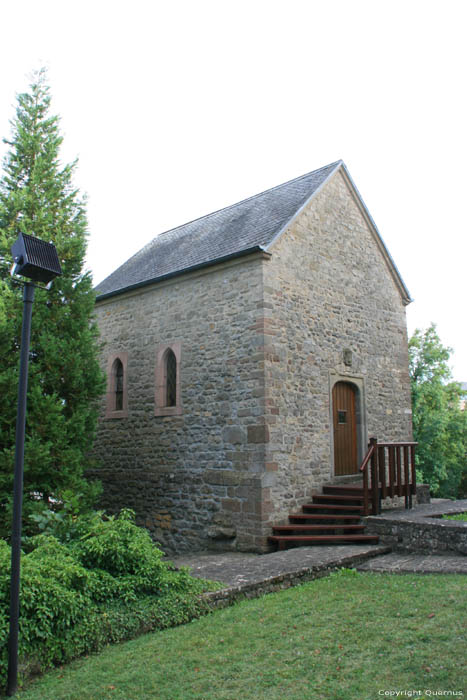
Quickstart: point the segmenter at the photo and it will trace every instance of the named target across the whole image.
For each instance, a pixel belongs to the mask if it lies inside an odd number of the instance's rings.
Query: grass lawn
[[[444,515],[443,518],[449,520],[459,521],[463,521],[467,522],[467,512],[463,512],[465,513],[460,513],[453,515]]]
[[[466,578],[458,575],[395,575],[342,571],[327,577],[278,593],[241,603],[180,627],[146,635],[135,640],[108,648],[98,655],[76,661],[66,667],[50,672],[18,694],[19,700],[135,700],[241,699],[296,700],[375,700],[389,696],[384,691],[466,691],[465,645]]]

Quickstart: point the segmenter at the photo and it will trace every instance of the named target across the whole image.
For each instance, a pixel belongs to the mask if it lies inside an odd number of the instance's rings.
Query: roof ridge
[[[285,186],[291,183],[304,179],[310,175],[318,173],[323,170],[339,165],[343,164],[343,160],[339,158],[339,160],[317,169],[304,174],[301,176],[291,179],[280,184],[250,196],[226,206],[201,216],[157,234],[145,247],[151,244],[155,238],[159,238],[162,236],[201,220],[212,216],[217,213],[226,211],[239,205]]]

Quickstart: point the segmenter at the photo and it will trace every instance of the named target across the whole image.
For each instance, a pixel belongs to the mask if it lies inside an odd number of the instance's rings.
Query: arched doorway
[[[358,469],[357,436],[357,425],[356,402],[357,387],[351,383],[343,381],[338,381],[334,386],[332,390],[333,418],[334,446],[334,472],[336,476],[356,473]]]

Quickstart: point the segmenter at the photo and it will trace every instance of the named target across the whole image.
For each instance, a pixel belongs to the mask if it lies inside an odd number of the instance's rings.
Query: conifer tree
[[[12,491],[22,306],[22,288],[9,277],[9,269],[12,262],[10,249],[20,232],[36,236],[56,246],[64,275],[55,280],[49,292],[37,289],[32,318],[24,476],[25,509],[38,499],[49,504],[62,498],[65,490],[91,498],[93,489],[83,476],[90,463],[89,453],[96,428],[98,400],[104,389],[104,379],[98,363],[98,331],[93,319],[94,297],[91,275],[83,270],[87,239],[87,224],[85,204],[72,182],[76,162],[62,166],[59,159],[61,141],[58,117],[49,115],[50,97],[44,70],[35,73],[29,92],[18,95],[16,116],[12,123],[12,137],[4,142],[9,146],[0,186],[0,531],[8,527],[8,505]]]

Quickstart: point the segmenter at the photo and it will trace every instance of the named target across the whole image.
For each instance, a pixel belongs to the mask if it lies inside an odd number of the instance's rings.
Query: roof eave
[[[113,291],[101,294],[97,294],[96,298],[96,302],[102,301],[140,288],[171,279],[175,277],[216,265],[249,255],[256,253],[263,253],[268,257],[272,256],[262,245],[257,245],[234,253],[211,260],[193,265],[186,268],[130,285],[124,287]]]

